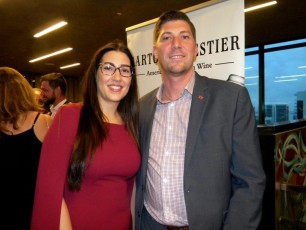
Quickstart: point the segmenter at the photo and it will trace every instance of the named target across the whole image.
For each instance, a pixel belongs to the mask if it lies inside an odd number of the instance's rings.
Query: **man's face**
[[[179,76],[189,71],[193,68],[193,63],[197,55],[197,45],[195,39],[192,34],[192,32],[188,23],[182,20],[176,20],[174,21],[170,21],[164,24],[161,29],[160,34],[154,46],[153,51],[154,57],[158,59],[159,65],[161,69],[162,73],[167,74],[175,75]]]
[[[48,81],[42,81],[41,83],[42,95],[43,99],[44,97],[45,103],[49,105],[54,103],[55,99],[55,95],[54,91],[50,86]]]

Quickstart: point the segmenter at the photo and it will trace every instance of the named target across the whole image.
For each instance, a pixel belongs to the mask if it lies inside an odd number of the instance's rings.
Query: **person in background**
[[[5,226],[9,229],[19,229],[26,230],[30,229],[31,217],[32,212],[35,188],[36,178],[42,143],[45,135],[51,122],[51,117],[41,113],[41,108],[35,99],[33,90],[29,82],[17,70],[7,67],[0,67],[0,139],[1,165],[0,169],[1,179],[2,195],[1,208],[2,212],[1,217],[1,226]]]
[[[139,121],[138,108],[138,90],[133,56],[127,47],[121,42],[116,40],[97,50],[83,79],[83,102],[70,104],[63,106],[59,109],[43,145],[37,180],[35,201],[32,222],[32,230],[52,230],[57,229],[65,223],[71,224],[74,230],[85,230],[108,229],[125,230],[132,229],[132,210],[134,210],[133,198],[134,178],[140,165],[140,155],[138,145],[138,125]]]
[[[254,111],[246,88],[234,83],[204,77],[195,72],[193,65],[198,53],[195,27],[186,14],[179,11],[170,11],[161,15],[155,26],[154,37],[153,55],[158,62],[162,77],[162,85],[140,99],[140,148],[142,155],[142,164],[137,176],[136,209],[136,230],[201,230],[205,229],[214,230],[236,230],[257,229],[261,218],[262,208],[262,199],[265,186],[265,175],[263,168]]]
[[[66,94],[67,84],[66,80],[62,74],[60,73],[48,73],[50,74],[43,75],[40,80],[41,83],[42,95],[45,100],[46,107],[50,107],[50,111],[51,117],[54,117],[58,109],[63,105],[69,103],[66,98]]]
[[[42,95],[42,89],[40,88],[33,88],[33,89],[35,96],[36,99],[38,103],[43,109],[44,110],[43,113],[46,114],[50,115],[51,114],[49,104],[48,106],[45,102],[45,100]]]
[[[39,105],[43,105],[44,104],[44,100],[42,94],[42,90],[39,88],[33,88],[34,93],[36,100],[37,101]]]

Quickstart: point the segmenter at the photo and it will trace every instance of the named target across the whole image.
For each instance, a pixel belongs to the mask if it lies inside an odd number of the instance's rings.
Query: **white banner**
[[[225,80],[232,74],[244,76],[244,49],[245,45],[244,30],[244,1],[240,0],[212,0],[181,11],[186,12],[195,26],[198,46],[198,56],[194,64],[195,71],[204,76]],[[127,28],[127,43],[133,54],[136,62],[136,70],[140,97],[157,87],[161,85],[161,79],[159,69],[157,63],[154,63],[152,54],[153,44],[153,32],[155,23],[157,19],[156,19]]]

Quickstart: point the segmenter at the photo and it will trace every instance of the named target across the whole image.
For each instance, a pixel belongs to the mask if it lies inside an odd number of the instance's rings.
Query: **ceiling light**
[[[60,69],[64,69],[76,66],[80,65],[80,63],[76,63],[72,64],[60,67]]]
[[[63,21],[61,22],[60,22],[50,27],[49,27],[46,29],[34,35],[34,37],[36,37],[37,38],[42,36],[46,34],[62,27],[66,25],[68,23],[64,21]]]
[[[290,79],[288,80],[278,80],[274,81],[275,83],[282,82],[296,81],[299,79]]]
[[[299,75],[293,75],[283,76],[275,77],[276,79],[285,78],[290,78],[301,77],[305,77],[306,75],[306,74],[301,74]]]
[[[29,61],[31,63],[44,59],[48,58],[49,57],[57,55],[62,53],[67,52],[72,50],[72,48],[68,47],[70,48],[67,48],[51,53],[37,58]]]
[[[256,83],[248,83],[250,84],[245,84],[245,86],[255,86],[259,84]]]
[[[258,9],[269,6],[276,4],[277,4],[277,1],[272,1],[262,4],[251,7],[244,9],[244,12],[246,12]]]

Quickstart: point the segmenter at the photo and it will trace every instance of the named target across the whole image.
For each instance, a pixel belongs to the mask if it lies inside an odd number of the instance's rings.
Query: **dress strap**
[[[34,127],[35,124],[40,114],[41,113],[37,113],[37,114],[33,123],[32,127]]]

